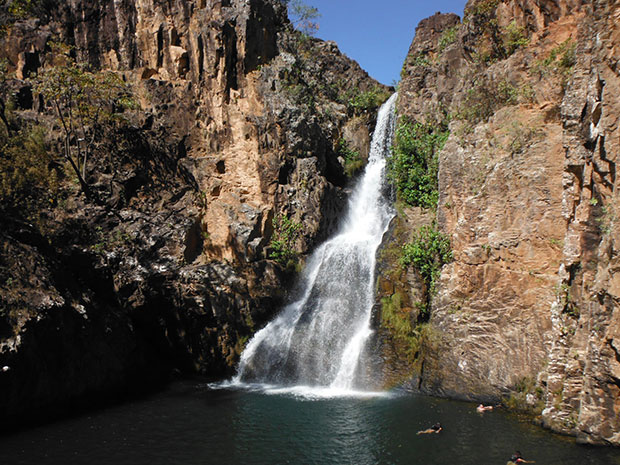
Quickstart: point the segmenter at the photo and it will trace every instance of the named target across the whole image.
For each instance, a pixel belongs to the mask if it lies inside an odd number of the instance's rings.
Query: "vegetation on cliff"
[[[501,26],[497,17],[497,8],[500,3],[500,0],[483,0],[476,2],[471,2],[470,7],[466,9],[463,24],[476,33],[469,37],[474,41],[467,44],[472,50],[476,61],[487,64],[507,58],[519,49],[529,44],[529,39],[525,27],[521,26],[514,20],[505,26]]]
[[[403,267],[412,266],[416,268],[424,281],[428,290],[427,295],[429,300],[436,291],[436,283],[443,265],[450,262],[453,258],[449,238],[444,234],[437,230],[435,224],[431,225],[421,226],[418,231],[414,234],[413,240],[403,246],[403,251],[400,262]]]
[[[47,18],[54,7],[54,0],[4,0],[0,6],[0,36],[6,33],[10,24],[22,19],[33,17],[42,19]]]
[[[439,231],[434,220],[430,220],[430,224],[417,223],[412,234],[405,226],[408,209],[417,208],[423,212],[422,217],[434,218],[439,195],[438,186],[438,156],[449,135],[446,119],[440,123],[421,123],[404,116],[399,119],[392,149],[392,155],[388,160],[388,176],[394,185],[397,194],[398,212],[390,241],[383,250],[381,263],[391,269],[390,274],[380,278],[380,282],[387,280],[391,283],[388,287],[391,291],[388,295],[380,291],[381,313],[381,326],[392,342],[391,347],[399,359],[407,361],[408,367],[401,375],[387,381],[388,385],[405,381],[409,377],[420,373],[425,356],[436,346],[438,335],[429,324],[432,298],[436,291],[436,283],[443,265],[453,259],[449,239]],[[415,291],[404,284],[409,268],[423,283],[420,289]],[[453,39],[456,29],[445,35],[445,47]]]
[[[22,218],[27,221],[37,223],[41,212],[57,202],[58,181],[58,174],[54,166],[54,159],[49,149],[45,129],[41,126],[30,124],[23,124],[13,134],[9,135],[4,131],[0,136],[0,210],[4,214]]]
[[[403,297],[399,292],[390,296],[386,296],[381,299],[381,326],[388,331],[394,343],[395,349],[407,362],[410,366],[405,376],[396,380],[390,380],[388,384],[393,384],[406,381],[406,377],[420,372],[422,358],[421,355],[435,347],[437,336],[431,326],[426,322],[421,323],[415,318],[410,309],[403,305]]]
[[[339,139],[336,146],[336,151],[339,156],[343,157],[344,161],[344,169],[347,176],[351,177],[358,173],[365,165],[365,161],[358,150],[352,148],[348,142],[344,139]]]
[[[278,215],[273,218],[272,224],[273,226],[273,234],[269,244],[270,250],[269,257],[285,267],[295,269],[298,261],[299,255],[295,248],[295,244],[300,235],[301,228],[301,224],[296,222],[285,215]]]
[[[412,121],[405,117],[401,117],[396,131],[392,154],[388,161],[389,177],[395,185],[398,196],[406,205],[433,209],[437,207],[438,193],[438,154],[450,134],[445,123],[427,124]]]
[[[31,81],[34,93],[43,97],[57,117],[63,134],[62,153],[80,184],[81,189],[88,199],[93,197],[86,177],[89,163],[96,165],[102,162],[97,157],[98,145],[104,132],[113,128],[116,123],[124,121],[121,114],[125,109],[135,106],[128,87],[118,75],[111,72],[92,72],[85,66],[76,62],[71,55],[71,48],[59,43],[52,43],[51,66],[40,71]]]
[[[290,19],[293,25],[299,30],[305,34],[312,35],[318,31],[319,27],[317,20],[321,15],[316,7],[311,6],[300,0],[280,0],[283,4],[287,5],[288,13]]]

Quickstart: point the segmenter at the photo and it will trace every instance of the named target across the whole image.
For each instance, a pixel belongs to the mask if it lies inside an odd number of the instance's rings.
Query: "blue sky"
[[[322,39],[335,41],[342,52],[359,63],[372,77],[385,84],[389,85],[398,80],[401,68],[419,21],[439,11],[443,13],[453,12],[462,17],[466,0],[435,0],[430,2],[415,0],[304,0],[307,4],[316,7],[322,15],[319,19],[320,28],[316,36]]]

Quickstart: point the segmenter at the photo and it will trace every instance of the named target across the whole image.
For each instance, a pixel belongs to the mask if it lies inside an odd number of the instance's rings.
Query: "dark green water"
[[[212,390],[203,384],[185,382],[176,384],[167,391],[149,398],[0,438],[0,464],[14,465],[77,464],[93,465],[102,464],[123,465],[158,464],[332,464],[505,465],[513,449],[520,449],[524,456],[540,465],[567,464],[620,465],[620,451],[616,449],[593,448],[575,445],[572,439],[556,436],[512,415],[498,411],[480,415],[475,410],[475,405],[408,395],[373,398],[352,398],[305,400],[289,395],[273,395],[231,390]],[[427,427],[439,420],[446,428],[441,434],[416,436],[416,431]]]

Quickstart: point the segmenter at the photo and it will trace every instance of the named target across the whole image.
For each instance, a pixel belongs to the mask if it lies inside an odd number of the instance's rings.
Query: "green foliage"
[[[571,289],[569,285],[565,283],[559,285],[556,291],[557,292],[558,300],[562,308],[562,312],[576,319],[578,319],[580,315],[580,311],[578,306],[574,301],[571,295]]]
[[[521,84],[519,91],[519,95],[522,101],[528,103],[535,103],[536,99],[536,92],[533,86],[528,82]]]
[[[574,66],[576,58],[575,54],[576,44],[572,39],[568,39],[551,50],[546,58],[537,61],[534,66],[535,70],[543,74],[547,73],[547,72],[559,69],[567,69]]]
[[[0,209],[10,211],[30,220],[35,220],[40,209],[55,202],[57,187],[57,179],[55,171],[51,171],[49,167],[51,160],[45,140],[45,132],[41,127],[33,126],[23,129],[12,136],[3,136],[0,149]]]
[[[299,105],[304,105],[311,110],[315,110],[315,100],[318,93],[318,90],[313,82],[308,82],[304,79],[305,67],[304,60],[298,57],[292,64],[290,68],[285,69],[280,72],[280,79],[283,84],[283,88],[288,95]],[[299,49],[303,47],[303,44],[298,44]]]
[[[439,45],[439,53],[442,53],[448,46],[452,44],[456,41],[459,28],[459,24],[449,28],[442,33],[440,37],[438,45]]]
[[[7,118],[7,104],[10,104],[9,91],[8,81],[10,76],[8,70],[8,59],[1,59],[0,62],[0,119],[3,123],[6,130],[8,136],[11,137],[11,128]]]
[[[313,35],[318,31],[319,27],[317,20],[321,15],[317,8],[308,5],[301,0],[280,0],[287,5],[288,12],[292,25],[305,34],[309,35]]]
[[[32,15],[36,6],[36,0],[10,0],[5,3],[8,4],[8,12],[17,18],[26,18],[31,15]]]
[[[476,82],[472,88],[468,90],[464,101],[457,114],[457,118],[465,121],[472,125],[486,121],[498,110],[504,106],[518,104],[519,96],[519,89],[506,80],[494,81],[488,79],[484,79]]]
[[[595,216],[595,222],[598,223],[599,229],[602,234],[609,234],[612,229],[612,225],[616,223],[618,218],[612,206],[612,208],[605,205],[601,205],[600,207],[596,209]]]
[[[505,404],[509,409],[537,415],[540,415],[545,405],[544,398],[544,391],[536,382],[532,377],[524,377],[517,381],[509,398],[505,400]]]
[[[17,21],[29,18],[37,18],[44,20],[49,18],[51,10],[57,6],[55,0],[2,0],[0,3],[0,36],[5,35],[11,25]]]
[[[418,54],[413,61],[413,65],[416,66],[428,67],[431,65],[431,61],[428,56],[429,55],[422,54]]]
[[[427,54],[421,52],[414,57],[408,56],[404,63],[400,73],[400,77],[403,78],[406,76],[407,69],[409,66],[426,68],[430,67],[432,63]]]
[[[91,246],[91,250],[98,254],[103,255],[107,252],[119,247],[126,245],[131,240],[131,236],[126,232],[120,229],[117,229],[106,234],[101,226],[97,226],[95,229],[95,238],[96,242]]]
[[[368,113],[373,113],[389,98],[390,93],[378,86],[368,91],[364,91],[348,96],[348,106],[352,109],[355,114]]]
[[[422,226],[415,235],[412,241],[404,245],[402,249],[403,253],[400,262],[403,267],[413,266],[419,273],[423,279],[428,289],[429,297],[436,291],[436,281],[440,275],[441,267],[453,259],[449,238],[440,232],[433,226]]]
[[[561,54],[557,64],[558,68],[562,71],[571,71],[576,62],[576,43],[569,39],[561,47]]]
[[[443,125],[426,125],[416,122],[412,122],[406,118],[401,118],[398,125],[392,150],[392,155],[388,160],[388,169],[389,177],[394,183],[400,198],[408,205],[426,208],[435,208],[438,200],[438,183],[437,179],[438,167],[438,153],[443,147],[449,135],[447,128]]]
[[[547,75],[553,73],[560,76],[562,86],[564,89],[569,79],[572,74],[574,66],[576,62],[576,44],[571,38],[552,49],[547,57],[536,61],[533,67],[533,71],[538,73],[541,76]]]
[[[86,181],[87,167],[91,158],[96,152],[98,140],[103,130],[122,120],[121,111],[135,106],[128,87],[117,74],[109,72],[91,72],[84,65],[77,63],[70,53],[70,47],[57,43],[52,45],[53,65],[40,71],[31,81],[35,93],[41,95],[51,106],[59,120],[64,138],[64,157],[69,163],[77,176],[84,194],[89,197],[88,185]]]
[[[391,296],[382,298],[381,301],[381,326],[389,331],[390,335],[399,346],[410,363],[414,363],[425,349],[428,350],[434,348],[436,337],[430,325],[423,323],[418,323],[412,319],[416,316],[409,310],[402,308],[402,297],[398,292]]]
[[[504,28],[500,27],[498,23],[496,11],[499,4],[499,0],[485,0],[477,2],[470,8],[466,12],[465,22],[469,22],[473,24],[475,30],[479,31],[479,35],[476,47],[475,57],[479,61],[487,63],[506,58],[516,52],[519,48],[527,46],[529,42],[525,28],[520,26],[514,20]]]
[[[471,8],[467,10],[465,15],[467,19],[478,16],[479,17],[490,18],[494,14],[496,9],[500,2],[499,0],[483,0],[481,1],[475,2]]]
[[[534,143],[543,137],[544,133],[540,128],[527,126],[517,121],[513,121],[508,129],[507,135],[509,140],[508,145],[506,148],[512,155],[517,155],[522,153]]]
[[[282,265],[288,267],[294,266],[298,258],[298,254],[294,248],[300,233],[301,228],[301,224],[297,223],[285,215],[277,215],[272,222],[274,230],[269,246],[271,250],[269,254],[269,258],[273,259]]]
[[[342,156],[344,160],[344,170],[347,176],[350,177],[354,176],[357,173],[365,166],[365,162],[360,153],[356,150],[350,147],[346,140],[340,139],[337,143],[336,147],[336,151],[338,155]]]
[[[504,48],[506,56],[512,55],[516,50],[529,44],[529,40],[526,35],[524,27],[519,27],[514,19],[504,30],[502,36]]]
[[[391,296],[386,296],[381,299],[382,307],[382,325],[390,330],[391,333],[397,337],[407,338],[413,331],[413,327],[410,316],[402,310],[402,298],[400,293],[396,293]]]
[[[484,0],[482,1],[474,2],[472,6],[465,11],[464,23],[470,23],[470,29],[475,30],[477,38],[475,48],[477,49],[474,55],[477,60],[486,63],[501,58],[505,58],[505,52],[503,44],[502,35],[496,16],[496,10],[500,0]]]

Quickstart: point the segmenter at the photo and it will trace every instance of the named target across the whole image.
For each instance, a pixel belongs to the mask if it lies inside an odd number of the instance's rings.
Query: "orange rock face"
[[[426,353],[417,378],[419,389],[437,394],[474,399],[512,397],[510,405],[528,406],[540,412],[545,426],[575,435],[583,442],[620,444],[618,331],[620,326],[617,290],[618,233],[616,163],[620,133],[618,127],[619,56],[618,7],[607,2],[519,2],[507,1],[470,1],[462,23],[453,15],[437,15],[421,22],[410,50],[399,90],[399,112],[418,121],[432,121],[439,114],[451,116],[450,136],[440,155],[438,225],[450,237],[455,261],[443,267],[437,293],[433,298],[430,323],[440,342]],[[446,46],[442,35],[450,28],[456,28],[456,39]],[[515,38],[523,39],[515,49]]]

